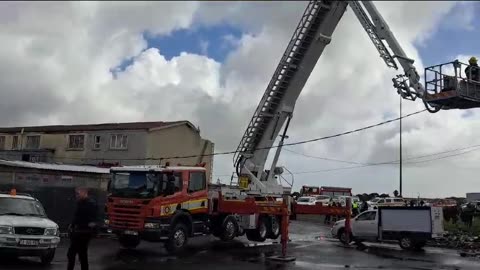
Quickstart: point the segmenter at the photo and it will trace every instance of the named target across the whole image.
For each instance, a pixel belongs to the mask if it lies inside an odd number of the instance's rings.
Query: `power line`
[[[389,162],[371,163],[363,163],[359,162],[342,160],[338,159],[334,159],[321,157],[311,155],[307,155],[307,154],[287,149],[282,149],[302,156],[303,156],[311,158],[324,160],[340,162],[361,165],[383,165],[396,164],[400,161],[399,159],[390,161]],[[414,159],[418,159],[431,156],[436,156],[442,154],[454,152],[464,150],[480,147],[480,144],[476,144],[478,145],[475,145],[464,147],[437,152],[416,156],[406,157],[408,158],[403,159],[403,161],[405,161]]]
[[[418,156],[414,156],[403,159],[404,161],[418,159],[426,157],[444,154],[464,150],[468,150],[463,152],[449,155],[425,160],[406,162],[403,164],[415,164],[433,161],[461,155],[480,150],[478,148],[480,145],[473,145],[470,146],[459,148],[433,153]],[[318,173],[336,171],[352,169],[367,167],[373,166],[398,164],[399,160],[393,160],[389,161],[373,163],[359,163],[359,166],[343,167],[321,170],[307,171],[293,172],[294,175],[301,174]],[[222,175],[218,174],[213,176],[219,177],[226,176],[232,176],[225,174]],[[323,159],[324,158],[312,156],[310,157]],[[350,162],[348,161],[341,161],[344,162]],[[333,158],[328,160],[334,160]]]
[[[299,145],[319,141],[339,137],[355,133],[373,128],[387,124],[405,118],[424,112],[426,109],[419,111],[404,115],[405,116],[395,118],[360,128],[332,135],[306,140],[290,143],[286,143],[282,146],[288,146]],[[161,158],[162,159],[173,159],[186,158],[201,157],[210,156],[223,155],[234,154],[238,152],[236,150],[234,151],[218,152],[216,153],[200,155],[178,156],[169,157]],[[256,148],[253,150],[261,150],[274,149],[279,147],[279,145],[273,145],[275,146],[267,147]]]
[[[282,150],[293,153],[310,158],[318,159],[321,160],[332,161],[336,162],[353,164],[362,165],[366,165],[366,163],[362,163],[353,161],[349,161],[336,159],[322,157],[309,155],[291,150],[289,149],[282,149]]]
[[[291,173],[295,175],[300,174],[319,173],[326,172],[344,170],[360,168],[373,166],[384,165],[388,165],[397,164],[395,163],[399,161],[388,161],[386,162],[374,163],[356,166],[346,167],[335,168],[331,169],[319,170],[311,171],[295,172]],[[471,150],[460,153],[450,155],[427,160],[407,162],[403,164],[414,164],[428,162],[447,158],[461,155],[480,150],[480,149],[471,149]]]
[[[174,156],[154,158],[155,157],[141,158],[117,158],[113,159],[103,158],[88,158],[66,157],[52,157],[53,159],[62,160],[62,159],[69,160],[67,159],[76,160],[92,160],[107,161],[111,160],[116,161],[139,161],[156,160],[160,161],[163,160],[180,159],[202,157],[225,155],[234,154],[238,152],[235,150],[233,151],[217,152],[215,153],[198,155],[198,154],[187,155],[183,156]],[[286,143],[282,146],[289,146],[305,144],[328,139],[339,137],[351,134],[370,129],[390,123],[405,118],[424,112],[426,109],[418,111],[406,115],[381,122],[375,124],[336,134],[322,137],[290,143]],[[256,148],[253,150],[261,150],[274,149],[279,147],[279,145],[273,145],[275,146]],[[11,154],[14,155],[14,153]]]

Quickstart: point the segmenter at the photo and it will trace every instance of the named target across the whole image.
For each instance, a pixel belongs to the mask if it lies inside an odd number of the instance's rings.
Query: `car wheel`
[[[349,244],[353,239],[352,240],[353,236],[352,234],[350,234],[348,243],[347,241],[347,235],[345,231],[345,229],[343,229],[343,228],[338,231],[337,236],[341,243],[345,244]]]
[[[404,236],[399,240],[399,244],[402,249],[407,250],[411,250],[413,247],[413,241],[410,237]]]
[[[183,251],[183,250],[186,245],[188,241],[188,231],[186,226],[182,223],[177,223],[174,227],[174,228],[171,232],[168,240],[165,244],[165,247],[167,251],[171,254]]]
[[[45,265],[50,265],[54,258],[55,254],[55,249],[50,249],[43,254],[42,254],[40,258],[41,262],[42,265],[47,266]]]

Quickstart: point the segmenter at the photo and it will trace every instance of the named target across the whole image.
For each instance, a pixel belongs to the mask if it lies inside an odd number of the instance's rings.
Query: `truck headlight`
[[[59,231],[58,228],[46,228],[44,234],[46,236],[57,236],[59,235]]]
[[[12,235],[14,234],[14,230],[12,226],[0,226],[0,234],[12,234]]]
[[[144,228],[149,229],[158,229],[160,226],[160,224],[156,223],[145,223],[144,226]]]

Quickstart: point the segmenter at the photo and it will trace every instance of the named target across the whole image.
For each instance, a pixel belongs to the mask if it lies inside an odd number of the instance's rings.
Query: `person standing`
[[[467,78],[468,79],[476,81],[480,81],[480,67],[478,66],[477,59],[476,57],[471,57],[469,60],[469,66],[465,69],[465,73]]]
[[[353,217],[357,216],[359,213],[359,206],[357,202],[355,201],[353,201],[352,204],[352,211]]]
[[[88,246],[91,239],[94,235],[96,226],[97,216],[97,205],[88,197],[88,189],[82,187],[76,189],[76,193],[77,203],[73,219],[69,229],[70,237],[70,246],[67,254],[68,262],[67,270],[73,270],[75,265],[76,255],[78,254],[82,270],[89,270],[88,259]]]

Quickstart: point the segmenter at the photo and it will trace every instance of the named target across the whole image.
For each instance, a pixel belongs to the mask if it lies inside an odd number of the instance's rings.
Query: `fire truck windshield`
[[[152,198],[158,196],[165,196],[173,194],[180,189],[181,181],[179,175],[170,173],[133,172],[118,172],[113,174],[110,189],[111,196],[134,198]]]

